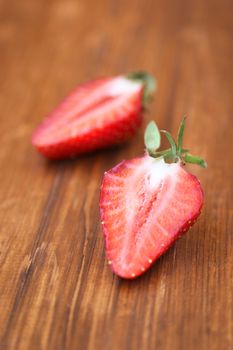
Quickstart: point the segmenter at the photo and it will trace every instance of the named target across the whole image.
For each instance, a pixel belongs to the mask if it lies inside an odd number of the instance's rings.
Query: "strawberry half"
[[[91,81],[76,88],[42,123],[36,130],[32,137],[32,144],[45,156],[52,159],[59,159],[78,155],[96,150],[112,145],[121,143],[131,137],[141,125],[143,108],[150,97],[155,88],[155,83],[152,77],[146,73],[140,72],[133,73],[128,76],[120,76],[98,80]]]
[[[155,123],[150,123],[146,132],[145,139],[148,152],[142,157],[122,162],[104,174],[101,190],[100,205],[101,220],[106,244],[107,259],[113,270],[118,276],[125,278],[134,278],[140,275],[149,268],[154,261],[170,247],[172,243],[188,230],[200,214],[203,203],[203,191],[197,178],[185,170],[183,166],[184,162],[196,163],[205,167],[206,163],[198,157],[191,156],[187,151],[182,148],[182,140],[185,121],[183,119],[179,134],[179,147],[172,138],[171,149],[162,151],[163,155],[155,150],[160,144],[160,135]],[[172,153],[173,149],[175,143],[176,153]],[[175,161],[167,164],[165,160]]]

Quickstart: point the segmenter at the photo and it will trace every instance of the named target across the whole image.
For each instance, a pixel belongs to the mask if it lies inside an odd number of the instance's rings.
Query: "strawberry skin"
[[[32,143],[40,153],[49,158],[54,159],[59,159],[76,156],[85,153],[100,149],[123,142],[135,134],[141,124],[143,107],[142,101],[144,85],[139,81],[134,81],[122,76],[117,77],[95,80],[79,86],[48,116],[36,130],[32,136]]]
[[[119,277],[132,279],[140,275],[150,267],[152,263],[162,255],[172,244],[176,240],[188,230],[200,214],[203,203],[203,192],[197,178],[188,172],[178,163],[166,164],[163,159],[155,159],[147,155],[146,156],[122,162],[104,174],[101,188],[100,205],[101,222],[105,238],[106,252],[108,261],[112,269]]]

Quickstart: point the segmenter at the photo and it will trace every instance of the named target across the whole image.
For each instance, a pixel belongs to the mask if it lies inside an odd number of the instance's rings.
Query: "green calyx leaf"
[[[127,78],[134,81],[142,83],[144,87],[143,96],[143,106],[146,107],[153,97],[153,95],[157,88],[157,84],[156,81],[153,76],[148,73],[144,71],[136,71],[138,72],[133,72],[127,75],[126,78]]]
[[[177,155],[177,147],[175,142],[172,136],[169,132],[165,130],[161,130],[161,132],[163,132],[167,138],[171,146],[171,155],[174,162],[176,161]]]
[[[149,153],[153,153],[154,152],[160,147],[160,143],[161,139],[160,133],[156,124],[154,121],[151,121],[148,125],[145,131],[144,138],[145,145]]]
[[[208,165],[207,165],[206,161],[200,158],[201,157],[194,156],[188,153],[186,154],[185,155],[183,159],[184,159],[185,163],[189,163],[196,164],[204,168],[207,168]]]
[[[207,163],[201,158],[190,154],[188,149],[183,148],[183,139],[184,131],[185,127],[186,117],[184,117],[179,127],[177,138],[177,143],[169,132],[165,130],[161,130],[162,133],[164,133],[167,139],[170,144],[170,148],[161,151],[157,151],[159,148],[161,139],[159,130],[155,122],[151,121],[148,125],[145,131],[144,138],[146,148],[150,156],[154,158],[158,158],[163,157],[165,161],[169,161],[174,162],[180,161],[184,164],[187,163],[196,164],[204,168],[207,168]]]
[[[181,122],[180,126],[179,127],[177,139],[177,146],[178,152],[181,152],[182,149],[183,137],[185,127],[186,117],[184,117]]]

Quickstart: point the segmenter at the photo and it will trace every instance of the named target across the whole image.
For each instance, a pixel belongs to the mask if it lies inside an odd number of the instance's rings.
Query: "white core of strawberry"
[[[125,185],[127,188],[128,195],[125,200],[126,200],[126,205],[125,205],[128,209],[127,217],[127,221],[130,225],[134,219],[134,215],[137,210],[137,206],[141,203],[138,202],[138,194],[136,189],[141,180],[142,179],[147,189],[146,192],[150,193],[154,191],[161,186],[167,176],[171,177],[174,184],[176,183],[177,174],[180,169],[179,163],[173,163],[169,164],[165,162],[163,158],[157,159],[153,158],[149,156],[146,156],[142,166],[134,169],[135,171],[133,176],[126,180]]]
[[[126,221],[126,232],[131,232],[135,219],[135,215],[140,209],[143,209],[144,203],[151,198],[151,194],[157,191],[159,192],[162,185],[167,177],[171,178],[172,187],[170,188],[171,192],[177,181],[177,175],[180,170],[180,166],[179,163],[173,163],[171,164],[165,163],[164,158],[156,159],[146,155],[143,164],[139,167],[135,167],[134,175],[127,179],[125,185],[127,189],[127,196],[125,199],[125,207],[127,210],[125,221]],[[125,239],[121,254],[123,267],[127,270],[129,267],[128,263],[125,264],[125,254],[129,251],[132,240],[131,234],[129,234]],[[144,241],[140,239],[140,229],[136,238],[137,244],[137,248],[139,252],[142,242]],[[156,211],[156,215],[152,217],[156,221],[156,217],[166,204],[165,200],[160,203],[160,209]],[[149,217],[142,226],[145,227],[150,224],[151,217]],[[143,179],[143,184],[140,188],[140,180]],[[164,235],[168,235],[166,231]],[[169,196],[170,192],[166,195]]]
[[[118,77],[114,79],[114,80],[110,82],[110,88],[108,92],[110,96],[114,97],[117,96],[127,94],[132,94],[137,92],[142,88],[142,84],[139,82],[138,82],[125,78],[122,76],[123,77]]]
[[[174,176],[179,168],[179,166],[177,163],[173,163],[169,164],[165,162],[163,158],[159,159],[154,159],[151,157],[149,157],[148,161],[150,161],[149,177],[149,185],[152,189],[158,187],[161,182],[167,175]]]

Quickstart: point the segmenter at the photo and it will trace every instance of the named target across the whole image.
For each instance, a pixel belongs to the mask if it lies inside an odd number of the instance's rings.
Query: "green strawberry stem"
[[[159,158],[163,157],[165,161],[170,162],[176,162],[180,161],[184,164],[187,163],[196,164],[204,168],[207,168],[207,163],[201,158],[190,154],[188,149],[183,149],[183,138],[185,126],[186,118],[185,116],[181,122],[178,132],[177,143],[172,136],[168,131],[164,130],[160,130],[163,134],[164,133],[171,147],[167,149],[161,151],[157,151],[160,146],[160,140],[161,136],[158,128],[155,122],[151,121],[148,125],[145,131],[144,137],[145,145],[149,155],[154,158]]]
[[[156,81],[153,76],[148,73],[144,71],[136,71],[138,72],[133,72],[127,75],[126,78],[134,81],[142,83],[144,87],[143,97],[142,102],[144,107],[147,107],[148,103],[152,100],[154,92],[155,92],[157,88],[157,84]]]

